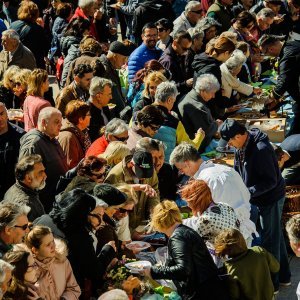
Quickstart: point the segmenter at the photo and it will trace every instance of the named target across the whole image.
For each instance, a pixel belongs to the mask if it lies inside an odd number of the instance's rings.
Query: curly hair
[[[26,21],[30,23],[35,23],[37,19],[39,16],[39,10],[37,4],[31,1],[27,1],[25,0],[21,2],[21,3],[18,10],[18,19],[24,21]]]

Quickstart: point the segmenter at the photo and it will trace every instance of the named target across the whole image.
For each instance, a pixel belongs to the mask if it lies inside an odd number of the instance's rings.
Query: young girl
[[[274,289],[271,277],[271,272],[275,273],[279,271],[279,264],[272,254],[262,248],[257,246],[247,249],[245,240],[240,232],[235,229],[228,229],[221,232],[215,239],[215,251],[218,256],[230,258],[225,263],[225,267],[229,276],[228,282],[230,295],[232,300],[239,299],[253,299],[258,300],[273,299]]]
[[[26,244],[32,252],[38,268],[38,274],[39,276],[38,283],[40,287],[40,296],[45,300],[58,300],[63,299],[74,300],[79,299],[81,292],[73,273],[72,268],[67,258],[66,259],[67,253],[66,245],[60,240],[54,240],[51,230],[47,227],[38,225],[34,227],[28,234],[26,238]]]

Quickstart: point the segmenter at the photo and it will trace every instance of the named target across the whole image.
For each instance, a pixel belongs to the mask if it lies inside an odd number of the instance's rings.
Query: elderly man
[[[282,230],[281,220],[283,207],[285,199],[285,184],[279,168],[275,152],[266,134],[262,133],[259,129],[255,128],[248,131],[245,126],[232,119],[227,119],[223,124],[220,131],[222,138],[227,141],[229,146],[236,147],[234,163],[234,168],[241,176],[251,195],[250,203],[258,207],[261,218],[261,233],[262,247],[271,252],[280,263],[280,268],[279,275],[274,276],[273,281],[275,291],[279,289],[279,283],[286,285],[290,285],[290,273],[287,253]]]
[[[7,110],[4,103],[0,102],[0,171],[0,200],[2,200],[5,193],[15,182],[14,169],[16,164],[18,160],[20,145],[20,138],[26,133],[23,129],[9,122],[8,123],[8,119]]]
[[[7,262],[1,259],[0,260],[0,300],[4,298],[3,297],[7,290],[10,284],[12,276],[12,272],[14,268],[14,266],[13,266]]]
[[[111,118],[111,114],[108,105],[112,98],[112,82],[108,79],[97,77],[93,77],[91,83],[89,92],[90,94],[90,101],[89,99],[91,117],[89,131],[90,138],[92,142],[96,140],[100,135],[100,129],[104,126],[109,122]]]
[[[39,191],[45,187],[46,183],[46,177],[45,168],[42,162],[42,159],[40,155],[28,155],[30,156],[25,156],[20,160],[16,166],[15,172],[16,176],[16,182],[5,194],[3,203],[12,203],[17,204],[26,205],[31,208],[28,217],[29,221],[32,222],[37,218],[46,213],[42,204],[39,199]]]
[[[174,22],[174,28],[172,34],[173,35],[177,33],[179,31],[186,31],[190,28],[194,27],[197,23],[202,17],[202,13],[203,13],[201,5],[202,4],[198,1],[189,1],[185,7],[185,10],[181,14]]]
[[[39,154],[42,158],[43,164],[47,171],[46,187],[40,192],[40,199],[46,212],[49,212],[55,199],[56,190],[56,186],[60,177],[65,174],[68,169],[66,158],[60,145],[56,138],[59,134],[62,123],[62,113],[57,109],[52,107],[48,107],[41,110],[38,119],[38,124],[37,128],[30,131],[22,137],[19,159],[21,159],[25,156],[33,154]]]
[[[104,153],[106,149],[110,142],[115,141],[119,141],[125,143],[128,139],[129,138],[128,131],[128,125],[122,120],[117,118],[113,118],[113,119],[109,121],[105,127],[105,130],[103,135],[99,138],[94,141],[88,150],[86,154],[86,158],[87,157],[91,155],[97,156],[100,154]]]
[[[200,149],[204,150],[206,146],[210,143],[212,139],[218,131],[218,126],[223,122],[220,120],[214,120],[211,113],[210,109],[206,103],[215,97],[215,93],[220,89],[220,85],[218,81],[214,75],[210,74],[203,74],[197,78],[196,84],[194,88],[178,102],[177,109],[179,117],[183,124],[186,131],[190,138],[193,138],[195,133],[199,128],[203,129],[205,133],[205,137],[201,145]]]
[[[36,66],[35,58],[31,51],[21,43],[20,38],[17,32],[13,28],[2,32],[2,41],[3,49],[0,53],[0,79],[2,79],[4,73],[8,68],[10,66],[15,65],[21,68],[25,68],[33,70]]]
[[[7,252],[11,249],[11,245],[21,243],[25,235],[29,231],[28,224],[28,220],[27,215],[30,210],[29,206],[23,205],[19,205],[8,203],[1,203],[0,206],[0,257],[2,258],[6,252]]]

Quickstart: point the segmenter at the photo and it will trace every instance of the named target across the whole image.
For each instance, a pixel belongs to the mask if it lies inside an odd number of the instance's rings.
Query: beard
[[[33,179],[32,184],[32,188],[38,191],[39,191],[45,188],[46,184],[46,181],[44,180],[40,181],[42,182],[37,181],[39,180]]]

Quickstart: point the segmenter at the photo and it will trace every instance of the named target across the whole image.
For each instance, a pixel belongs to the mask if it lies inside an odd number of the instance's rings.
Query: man
[[[189,1],[185,7],[185,9],[177,19],[175,19],[174,24],[174,28],[172,34],[173,35],[174,35],[179,31],[186,31],[190,28],[194,27],[197,23],[202,17],[202,12],[203,14],[201,3],[197,1]]]
[[[144,68],[144,64],[148,61],[152,59],[158,60],[163,52],[156,46],[158,39],[158,35],[156,25],[153,23],[147,23],[142,30],[142,36],[143,43],[136,49],[132,52],[128,60],[128,78],[130,83],[134,78],[136,72]]]
[[[1,203],[0,206],[0,257],[2,258],[6,252],[7,252],[11,249],[13,244],[17,244],[21,243],[25,235],[25,234],[29,232],[28,221],[27,215],[30,209],[30,208],[25,205],[19,205],[8,203]]]
[[[110,121],[111,117],[110,110],[108,104],[112,98],[112,82],[108,79],[97,77],[93,77],[91,83],[89,92],[90,94],[90,101],[89,99],[91,119],[90,121],[89,132],[90,138],[92,142],[96,140],[100,135],[100,129],[104,126]]]
[[[177,187],[176,186],[177,181],[177,177],[175,173],[169,163],[165,162],[165,148],[164,143],[160,141],[152,138],[144,137],[139,140],[136,145],[136,149],[151,153],[153,161],[154,168],[157,174],[158,178],[158,183],[159,181],[158,187],[161,199],[175,200],[176,198]]]
[[[144,151],[138,150],[133,153],[135,154],[125,157],[122,162],[121,162],[111,169],[105,180],[105,183],[115,184],[122,183],[130,184],[136,192],[138,200],[138,202],[130,216],[130,228],[133,230],[140,225],[143,220],[147,220],[149,217],[151,212],[155,205],[159,203],[158,179],[156,173],[153,169],[153,162],[151,154]]]
[[[9,122],[8,123],[8,119],[7,110],[4,103],[0,102],[0,171],[0,200],[2,200],[5,193],[10,186],[14,184],[15,180],[14,171],[15,165],[18,160],[20,145],[20,138],[26,133],[23,129]]]
[[[2,41],[3,49],[0,53],[0,79],[2,79],[4,73],[10,66],[15,65],[21,68],[26,68],[32,70],[36,67],[36,63],[35,58],[31,51],[21,43],[20,38],[17,32],[13,28],[2,32]]]
[[[40,199],[44,207],[46,213],[50,211],[56,195],[56,186],[60,177],[65,174],[68,169],[66,158],[60,145],[56,138],[59,134],[62,123],[62,113],[57,109],[52,107],[48,107],[41,110],[38,119],[38,124],[37,128],[30,131],[22,137],[19,159],[21,160],[24,156],[35,154],[39,154],[42,158],[43,164],[47,171],[46,187],[40,192]]]
[[[278,14],[280,10],[282,5],[283,5],[283,1],[279,0],[264,0],[259,2],[250,9],[250,12],[256,14],[262,9],[265,8],[269,8],[273,10],[273,11],[276,15]]]
[[[85,102],[87,102],[89,98],[89,89],[91,81],[93,77],[93,70],[91,66],[87,64],[78,64],[74,70],[74,79],[72,83],[63,88],[59,94],[56,99],[56,106],[61,112],[64,117],[65,113],[66,105],[72,100],[77,100],[79,99]]]
[[[233,168],[223,165],[215,164],[210,161],[204,162],[196,148],[194,148],[191,144],[185,143],[181,143],[180,145],[176,146],[171,155],[170,160],[170,164],[174,165],[181,173],[198,180],[204,180],[208,185],[211,191],[213,201],[226,203],[234,209],[241,223],[241,232],[246,232],[247,236],[248,242],[252,240],[252,234],[256,232],[255,225],[250,219],[250,202],[249,204],[250,194],[238,173]]]
[[[131,51],[130,52],[130,47],[118,41],[114,41],[110,46],[107,55],[103,54],[100,58],[100,60],[104,67],[105,73],[102,77],[109,79],[113,82],[112,91],[113,98],[112,103],[117,104],[114,110],[116,115],[119,116],[120,112],[124,109],[126,105],[126,101],[122,93],[122,89],[119,75],[117,71],[126,63]]]
[[[45,172],[45,168],[42,162],[42,159],[40,155],[28,155],[30,156],[25,156],[20,160],[16,166],[15,172],[16,176],[16,182],[5,194],[3,202],[16,204],[27,205],[31,209],[28,215],[29,222],[33,222],[37,218],[44,214],[45,214],[44,208],[39,198],[39,191],[45,187],[47,177]]]
[[[288,135],[296,134],[300,133],[300,90],[299,86],[300,68],[298,67],[300,62],[300,41],[290,41],[284,42],[278,37],[270,35],[263,35],[259,41],[259,46],[262,52],[266,55],[279,58],[278,76],[277,83],[273,89],[270,98],[269,108],[271,109],[279,104],[285,92],[288,92],[295,102],[293,108],[294,118]]]
[[[1,259],[0,260],[0,300],[4,298],[3,297],[7,290],[10,284],[12,276],[12,272],[14,268],[14,266],[5,261]]]
[[[125,143],[128,139],[129,138],[128,133],[129,126],[122,120],[117,118],[114,118],[111,120],[106,124],[104,134],[99,138],[95,140],[89,148],[86,154],[86,158],[87,157],[91,155],[97,156],[100,154],[104,153],[106,149],[110,142],[115,141],[119,141]]]
[[[257,24],[259,30],[258,34],[260,38],[261,33],[269,29],[271,25],[272,25],[274,21],[275,13],[269,8],[263,8],[256,14],[256,18]],[[255,28],[254,26],[252,30],[250,30],[250,33],[255,36],[255,31],[254,33]]]
[[[185,74],[185,67],[184,63],[187,52],[192,45],[192,41],[191,37],[188,32],[184,31],[177,31],[173,37],[173,41],[163,53],[159,61],[165,69],[167,69],[172,75],[172,80],[175,81],[178,91],[183,94],[187,93],[191,88],[193,84],[193,76],[190,78],[187,77],[187,74]]]
[[[259,129],[246,130],[245,126],[232,119],[227,119],[223,124],[220,131],[221,137],[228,142],[228,145],[236,148],[234,163],[234,168],[241,176],[251,195],[250,203],[258,207],[261,218],[261,233],[262,247],[271,252],[280,263],[280,272],[273,279],[275,291],[278,291],[280,282],[285,285],[289,285],[291,276],[287,257],[287,253],[281,225],[282,210],[285,199],[285,184],[279,169],[278,164],[274,150],[266,134],[262,133]]]

